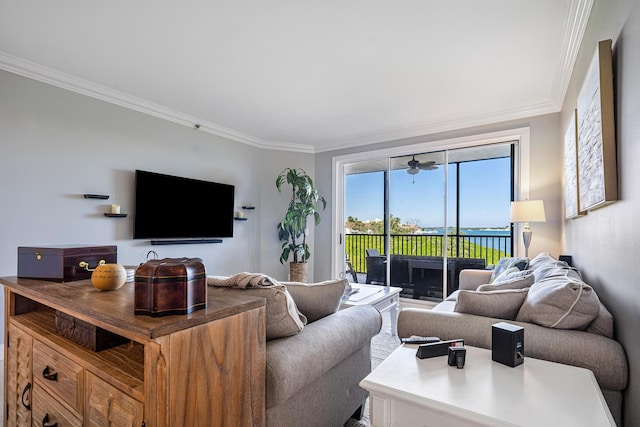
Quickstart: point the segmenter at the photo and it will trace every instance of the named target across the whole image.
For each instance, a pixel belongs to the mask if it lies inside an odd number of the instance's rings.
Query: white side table
[[[398,287],[384,286],[363,284],[357,285],[352,284],[352,288],[359,290],[348,297],[343,297],[340,304],[341,309],[359,305],[370,305],[378,309],[381,313],[385,311],[390,311],[391,323],[391,331],[393,336],[397,336],[397,311],[399,307],[399,295],[403,288]]]
[[[446,427],[493,426],[569,427],[589,427],[616,426],[613,418],[592,372],[587,369],[526,357],[523,364],[513,368],[491,361],[491,350],[467,346],[466,363],[464,369],[448,366],[446,356],[423,359],[415,358],[417,346],[405,344],[398,349],[363,380],[359,385],[370,392],[370,415],[372,427],[403,426]]]

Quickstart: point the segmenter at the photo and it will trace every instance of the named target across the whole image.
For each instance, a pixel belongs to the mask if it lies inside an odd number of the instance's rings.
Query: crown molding
[[[313,152],[313,147],[308,145],[264,140],[172,109],[120,92],[32,62],[5,53],[0,51],[0,69],[57,87],[113,104],[207,133],[259,148],[266,149],[307,152]]]
[[[0,69],[110,103],[214,135],[262,149],[309,153],[318,153],[417,137],[442,132],[525,118],[560,111],[563,103],[594,0],[570,0],[568,4],[568,18],[563,32],[562,47],[562,55],[554,77],[549,95],[549,101],[529,106],[451,120],[425,123],[409,128],[391,129],[335,143],[329,141],[321,142],[317,145],[267,140],[232,129],[105,87],[93,83],[5,53],[0,52]]]
[[[594,0],[571,0],[568,5],[568,18],[563,33],[561,58],[553,81],[550,96],[551,102],[560,110],[564,101],[571,78],[580,47],[588,22],[594,2]]]

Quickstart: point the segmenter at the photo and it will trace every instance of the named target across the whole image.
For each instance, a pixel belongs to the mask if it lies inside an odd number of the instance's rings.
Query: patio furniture
[[[366,284],[381,284],[386,285],[386,267],[387,257],[379,253],[377,249],[365,249],[366,257],[366,263],[367,269]]]
[[[346,269],[345,274],[351,274],[353,281],[352,283],[358,283],[358,279],[357,274],[353,267],[348,255],[347,254],[345,263],[346,265]]]
[[[394,255],[389,256],[390,264],[390,285],[412,290],[414,299],[418,299],[423,296],[433,296],[440,297],[442,293],[443,272],[445,267],[443,257],[439,256],[399,255]],[[485,269],[486,262],[484,258],[448,257],[446,266],[447,282],[447,296],[458,289],[459,275],[463,269]],[[377,249],[365,249],[367,271],[366,284],[387,284],[386,276],[387,272],[387,256],[379,253]],[[420,270],[419,276],[416,278],[416,269]]]

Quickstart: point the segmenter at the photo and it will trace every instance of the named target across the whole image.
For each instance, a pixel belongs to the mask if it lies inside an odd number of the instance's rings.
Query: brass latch
[[[88,271],[93,271],[99,266],[106,264],[106,262],[105,260],[101,260],[97,263],[99,264],[94,268],[93,269],[89,268],[89,263],[85,261],[80,261],[78,265],[79,265],[80,268],[83,268]]]

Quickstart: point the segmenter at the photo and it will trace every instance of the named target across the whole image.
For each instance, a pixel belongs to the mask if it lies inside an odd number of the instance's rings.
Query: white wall
[[[261,228],[263,235],[260,250],[261,256],[260,271],[277,279],[288,280],[289,268],[287,264],[283,265],[279,262],[281,251],[281,245],[277,238],[277,225],[285,214],[291,195],[288,188],[284,185],[282,193],[278,193],[275,184],[276,177],[286,168],[303,168],[312,178],[314,174],[314,163],[312,154],[292,153],[278,151],[264,150],[261,155],[264,168],[261,178],[262,191],[261,196]],[[310,235],[307,240],[311,250],[311,256],[308,267],[308,281],[314,281],[314,261],[319,255],[314,252],[314,236],[316,232],[310,219],[309,224]]]
[[[596,0],[581,46],[562,112],[562,130],[567,128],[570,115],[575,107],[578,94],[598,41],[612,39],[613,45],[614,79],[619,201],[603,208],[590,212],[586,216],[564,222],[565,251],[573,256],[575,265],[581,270],[586,281],[596,289],[598,295],[614,316],[616,337],[625,349],[630,366],[630,376],[624,402],[624,426],[640,426],[640,363],[640,341],[636,327],[640,322],[640,273],[638,269],[638,255],[640,251],[640,170],[640,49],[640,6],[636,0],[616,1]]]
[[[232,274],[243,271],[264,271],[281,280],[287,279],[287,268],[279,263],[279,244],[275,225],[286,208],[287,198],[276,193],[275,178],[284,167],[305,167],[313,170],[312,155],[264,150],[231,141],[5,72],[0,70],[0,276],[16,275],[18,246],[58,245],[62,244],[117,245],[119,263],[136,264],[144,261],[147,251],[154,250],[162,257],[202,257],[209,274]],[[134,169],[140,169],[231,184],[235,185],[237,207],[247,204],[256,205],[256,210],[247,212],[248,221],[234,223],[234,236],[219,244],[152,246],[148,240],[132,240]],[[117,203],[128,217],[123,219],[105,218],[103,213],[108,211],[111,203]],[[109,194],[110,200],[90,200],[82,198],[84,193]],[[167,200],[167,208],[178,208],[189,200]]]
[[[563,166],[560,139],[559,114],[551,114],[531,118],[450,132],[428,135],[409,139],[316,154],[316,182],[320,191],[325,194],[331,194],[332,182],[332,160],[335,156],[420,143],[435,142],[455,138],[526,127],[530,127],[530,158],[529,199],[544,199],[547,222],[531,224],[533,236],[529,250],[530,255],[534,256],[541,252],[548,252],[557,257],[560,253],[561,247],[560,237],[562,218],[562,202],[561,179]],[[317,278],[328,278],[331,271],[331,222],[328,217],[316,230],[316,241],[315,252],[323,256],[316,256],[315,273]],[[332,207],[328,205],[327,212],[331,211]]]

